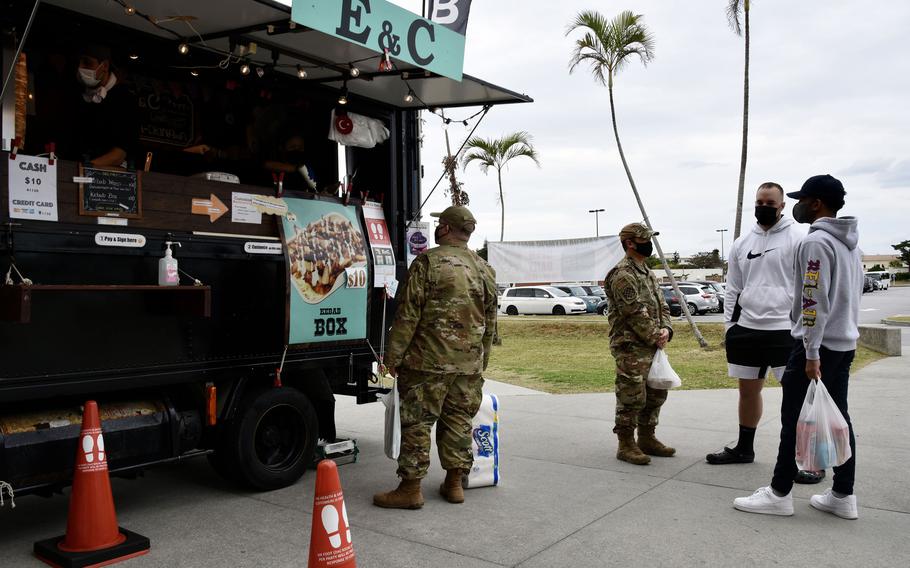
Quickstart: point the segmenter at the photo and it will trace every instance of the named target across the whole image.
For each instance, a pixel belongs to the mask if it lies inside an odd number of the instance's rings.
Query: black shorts
[[[770,331],[750,329],[739,325],[735,325],[726,332],[725,341],[729,375],[734,378],[747,379],[764,379],[770,368],[779,381],[787,364],[793,345],[793,339],[789,330],[776,330]]]

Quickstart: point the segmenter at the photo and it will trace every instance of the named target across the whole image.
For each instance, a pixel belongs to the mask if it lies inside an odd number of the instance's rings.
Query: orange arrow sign
[[[210,217],[210,222],[214,223],[218,219],[230,209],[212,193],[209,200],[192,198],[192,214],[207,215]]]

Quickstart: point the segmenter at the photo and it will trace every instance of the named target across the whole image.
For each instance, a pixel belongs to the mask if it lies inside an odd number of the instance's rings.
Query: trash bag
[[[822,471],[831,467],[843,465],[852,455],[848,424],[821,380],[811,380],[797,423],[796,460],[799,469],[809,471]]]
[[[657,349],[645,383],[652,388],[665,390],[681,386],[681,382],[680,378],[670,365],[668,357],[663,349]]]
[[[378,396],[385,406],[385,418],[384,451],[386,456],[391,459],[397,459],[400,453],[401,433],[399,394],[397,388],[397,379],[392,384],[391,390],[388,393]]]

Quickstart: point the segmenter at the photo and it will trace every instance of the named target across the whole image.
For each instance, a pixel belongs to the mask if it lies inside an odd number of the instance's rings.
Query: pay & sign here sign
[[[465,46],[465,36],[416,15],[385,0],[294,0],[292,6],[292,21],[380,53],[387,49],[392,57],[457,81],[461,81]]]

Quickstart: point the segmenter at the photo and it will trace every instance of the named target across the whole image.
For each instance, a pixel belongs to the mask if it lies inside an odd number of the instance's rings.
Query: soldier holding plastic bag
[[[631,223],[622,228],[618,236],[626,255],[606,276],[604,288],[607,294],[611,352],[616,362],[616,404],[614,433],[618,436],[617,459],[638,465],[650,464],[649,455],[667,457],[675,455],[675,449],[664,445],[654,436],[660,410],[667,397],[667,390],[652,388],[646,381],[657,350],[666,346],[672,336],[669,310],[657,281],[644,260],[652,254],[651,238],[657,234],[641,223]],[[638,441],[634,436],[637,427]]]
[[[473,462],[471,443],[472,419],[481,405],[483,379],[481,375],[488,365],[496,319],[497,301],[494,272],[485,261],[467,247],[468,241],[476,226],[476,220],[466,207],[450,207],[441,213],[432,213],[440,219],[435,235],[438,246],[417,257],[411,266],[408,281],[401,293],[385,356],[385,364],[390,374],[396,377],[400,403],[401,448],[398,458],[400,483],[398,489],[374,495],[374,505],[385,508],[418,509],[424,505],[421,482],[428,472],[431,429],[435,423],[440,462],[448,474],[439,491],[448,502],[459,503],[464,501],[462,478],[468,474]]]

